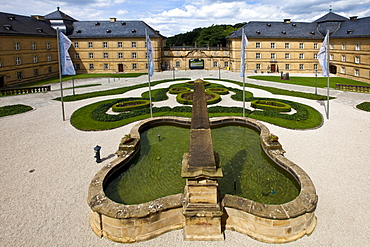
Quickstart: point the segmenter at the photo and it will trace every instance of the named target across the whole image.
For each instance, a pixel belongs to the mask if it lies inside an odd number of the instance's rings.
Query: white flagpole
[[[328,36],[327,43],[326,51],[327,73],[327,119],[329,119],[329,102],[330,94],[329,96],[330,82],[330,71],[329,67],[330,63],[329,41],[329,30],[327,30],[327,38]]]
[[[241,45],[243,50],[242,52],[242,56],[244,57],[240,58],[243,60],[241,61],[243,65],[242,68],[244,70],[240,72],[243,73],[243,117],[245,117],[245,63],[244,65],[245,61],[245,56],[244,35],[245,35],[244,32],[244,28],[242,28],[242,45]]]
[[[57,28],[57,38],[58,56],[58,63],[59,73],[60,87],[60,91],[62,107],[62,113],[63,121],[65,121],[64,101],[63,96],[62,76],[61,65],[61,61],[60,54],[61,56],[60,41],[59,32],[59,28]]]
[[[149,41],[149,37],[147,31],[147,29],[145,29],[145,33],[147,48],[147,60],[148,68],[147,66],[148,72],[148,82],[149,92],[150,108],[150,115],[151,119],[153,116],[152,109],[152,105],[151,88],[150,80],[151,74],[150,70],[151,64],[150,59],[151,53],[150,55],[149,45],[150,45],[148,41]]]

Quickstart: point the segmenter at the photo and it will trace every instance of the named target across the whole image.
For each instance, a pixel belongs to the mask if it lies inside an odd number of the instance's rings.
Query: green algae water
[[[219,153],[224,177],[218,180],[221,193],[237,195],[258,202],[268,204],[282,204],[290,201],[298,196],[300,188],[298,183],[293,176],[277,165],[265,154],[260,145],[259,133],[251,128],[238,126],[229,126],[212,129],[212,135],[214,150]],[[108,197],[117,202],[127,204],[138,204],[154,200],[158,198],[184,192],[185,179],[181,177],[182,155],[188,151],[190,130],[185,128],[170,126],[158,126],[141,133],[141,148],[140,153],[127,170],[107,184],[105,192]]]

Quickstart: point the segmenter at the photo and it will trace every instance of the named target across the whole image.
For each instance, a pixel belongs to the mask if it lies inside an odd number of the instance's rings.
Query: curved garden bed
[[[178,103],[188,105],[192,105],[193,103],[193,92],[184,92],[177,95],[176,99]],[[218,93],[206,92],[206,99],[207,105],[214,104],[215,104],[221,101],[221,98],[219,94]]]
[[[150,106],[150,101],[148,100],[131,100],[133,101],[129,101],[121,102],[117,103],[112,106],[112,110],[115,112],[121,112],[130,111],[135,109],[139,109],[146,108]]]
[[[289,112],[291,111],[291,107],[290,105],[283,102],[276,101],[272,100],[255,100],[251,102],[251,107],[258,109],[268,110],[272,111],[283,112]]]

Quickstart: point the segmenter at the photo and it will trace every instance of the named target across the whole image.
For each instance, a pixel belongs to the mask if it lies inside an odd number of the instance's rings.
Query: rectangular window
[[[88,42],[88,48],[93,48],[93,42]]]
[[[290,54],[289,53],[285,53],[285,59],[290,59]]]
[[[286,49],[290,49],[290,43],[285,43],[285,47]]]
[[[300,43],[299,45],[299,49],[304,49],[304,43]]]
[[[344,74],[345,74],[345,67],[341,67],[341,73]]]
[[[304,59],[304,54],[299,54],[299,59]]]
[[[15,50],[20,50],[20,43],[19,42],[15,42],[14,45]]]
[[[329,49],[334,49],[334,44],[329,44]]]
[[[256,43],[256,48],[261,48],[261,43]]]
[[[256,64],[256,69],[259,70],[261,69],[261,64]]]
[[[108,47],[108,43],[107,42],[103,42],[103,48],[107,48]]]
[[[75,59],[79,59],[80,58],[79,53],[75,53]]]
[[[359,76],[359,70],[357,69],[355,69],[355,76]]]
[[[271,43],[271,49],[275,49],[276,48],[276,44],[275,43]]]
[[[16,65],[21,65],[21,57],[16,57]]]
[[[80,64],[75,64],[76,68],[76,70],[80,70]]]
[[[22,73],[23,72],[17,72],[17,79],[20,80],[23,78]]]
[[[314,43],[314,49],[318,49],[318,44],[316,43]]]
[[[318,70],[318,64],[314,64],[314,70]]]
[[[346,56],[344,55],[342,55],[341,60],[343,62],[347,61],[346,60]]]
[[[108,53],[104,53],[103,57],[104,55],[104,59],[108,59]]]
[[[94,70],[94,64],[89,64],[89,68],[90,70]]]
[[[356,55],[355,59],[355,63],[358,64],[360,63],[360,57],[357,57]]]
[[[89,58],[92,59],[94,58],[94,54],[93,53],[89,53]]]
[[[137,58],[137,53],[132,53],[132,58],[135,59]]]
[[[346,44],[342,44],[342,50],[346,50]]]
[[[224,67],[229,67],[229,62],[224,62]]]
[[[135,48],[137,47],[137,43],[136,42],[132,42],[132,46],[130,47]]]
[[[38,69],[34,69],[34,76],[38,76],[39,72],[38,74]]]
[[[118,42],[118,48],[122,48],[123,46],[122,47],[122,42]]]
[[[52,56],[53,55],[49,54],[47,56],[47,61],[51,61],[52,60]]]
[[[133,70],[137,69],[137,64],[135,63],[132,64],[132,68]]]
[[[0,67],[2,67],[2,61],[0,59]]]
[[[145,58],[148,59],[148,53],[146,51],[145,56]]]
[[[261,53],[256,53],[256,59],[261,59]]]
[[[290,70],[290,64],[285,64],[285,68],[286,70]]]
[[[109,68],[108,64],[104,64],[104,70],[108,70]]]
[[[74,48],[79,48],[79,46],[78,42],[74,42]]]
[[[218,67],[218,62],[216,61],[217,62],[213,62],[213,67]]]
[[[118,53],[118,58],[123,58],[123,53]]]
[[[334,58],[335,57],[331,54],[330,53],[329,60],[333,60]]]
[[[33,63],[37,63],[38,61],[38,57],[37,56],[33,56]]]
[[[50,50],[49,49],[51,48],[50,43],[51,42],[46,42],[46,49]]]
[[[180,67],[180,62],[178,61],[176,61],[176,67]]]
[[[36,50],[37,49],[37,45],[36,42],[32,42],[32,50]]]
[[[271,53],[271,59],[276,59],[276,54],[275,53]]]
[[[52,67],[48,67],[48,73],[52,73]]]
[[[304,70],[304,64],[300,64],[299,67],[300,70]]]
[[[316,52],[314,55],[314,59],[316,59],[317,61],[318,57],[317,53]]]
[[[355,50],[360,50],[360,44],[356,44],[355,46]]]

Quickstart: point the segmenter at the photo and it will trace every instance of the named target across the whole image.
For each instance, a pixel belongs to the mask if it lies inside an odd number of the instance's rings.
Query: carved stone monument
[[[186,185],[184,191],[184,198],[183,213],[185,217],[184,236],[184,240],[193,240],[197,241],[206,240],[222,240],[224,239],[221,227],[221,217],[223,213],[218,185],[217,178],[222,178],[222,170],[219,163],[218,155],[214,152],[213,148],[209,118],[205,95],[205,90],[203,81],[199,79],[194,82],[194,89],[192,115],[190,137],[189,152],[184,154],[182,164],[182,177],[186,178]]]

